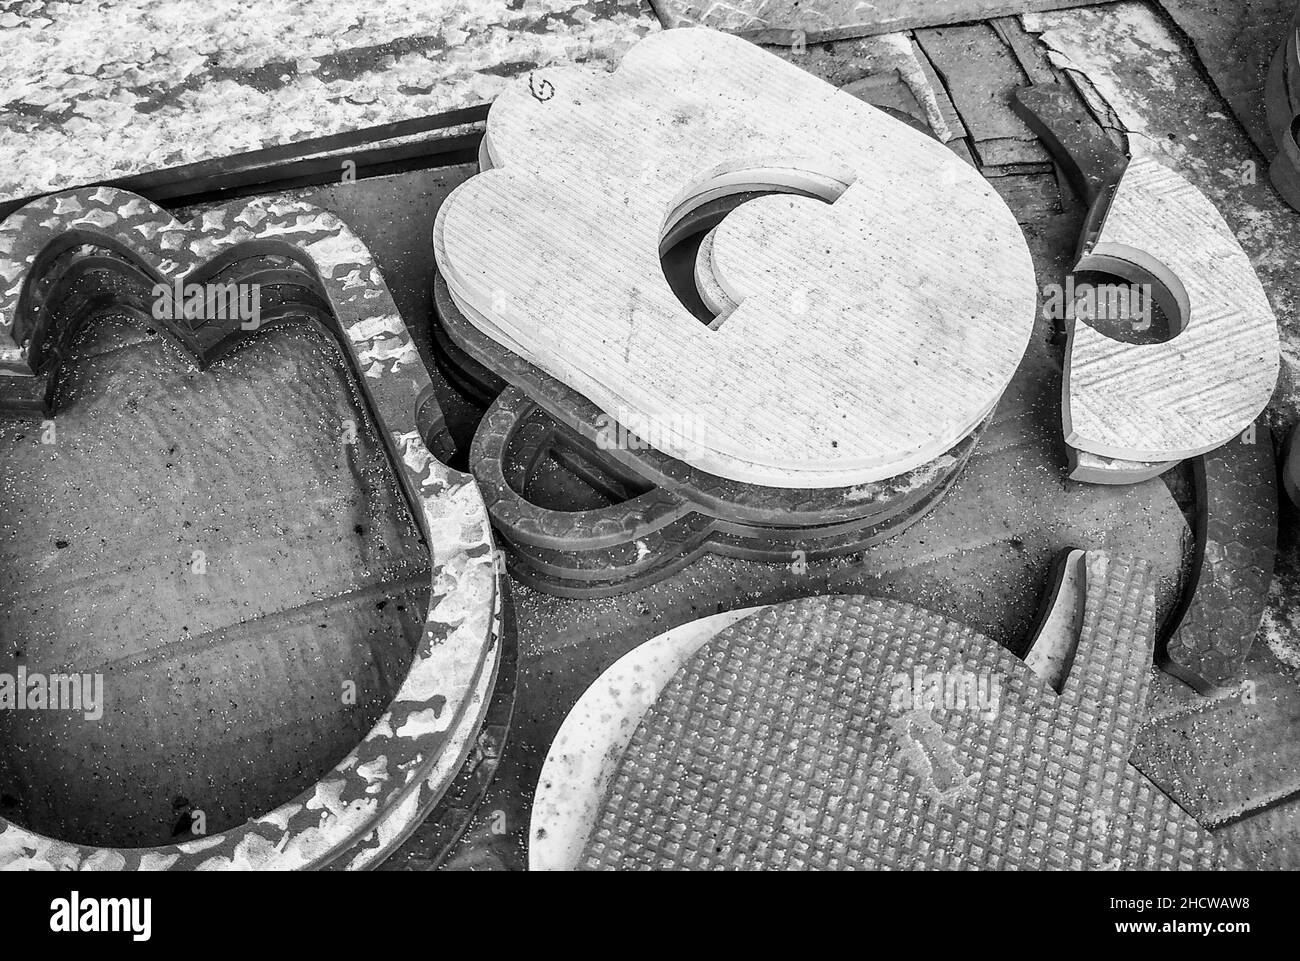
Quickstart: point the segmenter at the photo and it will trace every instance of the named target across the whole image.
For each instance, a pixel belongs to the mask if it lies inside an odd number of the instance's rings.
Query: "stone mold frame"
[[[363,740],[333,769],[292,801],[226,832],[177,844],[148,848],[103,848],[58,841],[0,819],[0,869],[210,870],[363,867],[377,862],[417,826],[457,775],[490,698],[499,654],[500,574],[487,511],[472,477],[448,468],[430,452],[424,439],[441,420],[427,371],[368,249],[337,216],[302,202],[262,197],[218,206],[185,225],[141,196],[106,186],[58,193],[31,202],[0,223],[0,377],[22,396],[49,395],[62,356],[56,345],[66,332],[51,328],[53,313],[31,293],[43,266],[81,244],[107,249],[122,258],[123,274],[166,284],[199,282],[239,259],[270,253],[290,256],[316,277],[331,308],[332,331],[350,365],[430,551],[433,574],[425,629],[406,677],[386,710]],[[210,358],[181,323],[169,329],[202,368]],[[221,335],[222,348],[246,334],[238,329]]]

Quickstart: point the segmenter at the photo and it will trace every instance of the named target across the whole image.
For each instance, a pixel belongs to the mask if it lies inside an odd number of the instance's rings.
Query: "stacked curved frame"
[[[12,398],[51,397],[63,351],[78,319],[57,310],[41,274],[67,251],[88,247],[107,252],[97,264],[120,276],[126,287],[149,283],[202,283],[237,261],[261,256],[288,257],[314,278],[317,295],[329,310],[313,312],[333,332],[351,366],[431,553],[432,580],[426,626],[406,677],[387,709],[363,740],[315,785],[285,805],[223,833],[168,846],[114,849],[73,844],[42,836],[0,818],[0,868],[164,870],[359,868],[380,862],[426,816],[455,777],[470,749],[491,696],[499,653],[500,610],[499,575],[487,513],[472,478],[443,466],[425,445],[428,423],[440,421],[427,372],[368,249],[339,218],[308,204],[265,197],[218,207],[185,225],[140,196],[102,186],[51,195],[25,206],[0,225],[0,374]],[[208,332],[184,320],[159,322],[202,366],[252,332],[237,328]]]
[[[849,519],[808,525],[758,525],[730,520],[703,512],[684,492],[651,485],[633,471],[625,474],[632,487],[649,489],[608,507],[574,511],[554,510],[531,501],[525,492],[541,461],[562,451],[566,467],[618,478],[621,466],[598,448],[588,447],[553,421],[517,388],[507,388],[492,404],[476,431],[470,459],[513,576],[530,587],[563,597],[600,598],[637,590],[674,574],[705,553],[784,565],[858,553],[901,533],[936,507],[963,471],[987,421],[942,458],[899,479],[895,497],[878,504],[867,499],[864,512]]]
[[[476,431],[470,457],[511,572],[518,581],[543,592],[576,599],[604,598],[639,590],[675,573],[706,552],[766,563],[795,564],[859,552],[901,532],[936,506],[959,476],[992,414],[954,447],[928,464],[887,480],[840,488],[792,489],[753,485],[710,475],[638,441],[622,443],[613,420],[580,395],[476,329],[462,314],[440,274],[433,284],[439,365],[448,379],[488,408]],[[548,509],[523,493],[548,455],[595,486],[628,498],[606,507],[577,511]]]
[[[481,385],[495,396],[508,386],[517,388],[560,426],[650,484],[671,491],[696,505],[701,512],[738,523],[768,526],[804,526],[846,521],[886,508],[897,498],[918,492],[949,467],[966,440],[925,466],[889,479],[850,486],[815,489],[769,487],[730,480],[697,469],[653,447],[642,444],[619,444],[614,429],[620,425],[583,396],[475,329],[456,306],[441,275],[436,275],[433,287],[436,327],[462,355],[500,383]]]

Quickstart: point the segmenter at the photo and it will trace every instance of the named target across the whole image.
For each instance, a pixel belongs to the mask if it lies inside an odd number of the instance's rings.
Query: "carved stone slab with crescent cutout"
[[[1005,203],[979,174],[922,133],[745,41],[707,30],[671,30],[638,43],[610,77],[577,70],[540,70],[495,101],[488,121],[491,168],[458,188],[438,212],[435,253],[453,298],[472,323],[617,418],[629,412],[648,426],[659,448],[704,471],[749,483],[802,488],[849,485],[895,476],[936,458],[972,430],[1004,391],[1024,352],[1036,311],[1036,283],[1025,240]],[[722,222],[714,246],[714,274],[738,306],[712,328],[697,321],[670,289],[658,256],[663,237],[701,202],[758,187],[791,192],[746,203]]]
[[[1063,420],[1066,443],[1080,451],[1131,461],[1176,461],[1208,452],[1243,432],[1267,405],[1276,384],[1280,365],[1278,325],[1262,286],[1245,252],[1213,203],[1177,173],[1149,158],[1134,158],[1125,171],[1095,242],[1085,249],[1076,269],[1112,273],[1136,283],[1152,284],[1156,299],[1169,318],[1176,336],[1161,344],[1135,345],[1114,341],[1076,319],[1071,326],[1063,393]]]

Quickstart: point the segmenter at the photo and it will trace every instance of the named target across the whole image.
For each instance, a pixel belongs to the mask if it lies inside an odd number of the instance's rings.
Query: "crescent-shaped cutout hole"
[[[1064,319],[1083,322],[1107,338],[1127,344],[1148,345],[1164,343],[1174,339],[1184,330],[1190,316],[1189,300],[1185,289],[1173,272],[1157,259],[1137,249],[1113,244],[1100,245],[1082,258],[1065,287],[1061,300],[1065,310]]]
[[[697,319],[714,329],[726,317],[712,306],[697,282],[696,266],[700,248],[706,237],[732,212],[744,204],[760,197],[778,194],[787,194],[834,203],[852,182],[852,175],[846,171],[809,171],[796,166],[764,165],[712,174],[699,180],[679,196],[666,217],[660,234],[659,255],[665,278],[680,302]]]

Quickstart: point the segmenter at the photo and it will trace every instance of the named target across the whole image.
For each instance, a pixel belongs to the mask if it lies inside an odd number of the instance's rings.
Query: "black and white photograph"
[[[926,896],[1049,922],[1043,899],[1068,896],[1072,921],[1053,936],[1240,949],[1286,910],[1271,874],[1300,869],[1300,1],[1270,0],[0,0],[0,871],[14,926],[66,946],[203,943],[184,906],[190,897],[283,898],[286,912],[367,895],[425,911],[470,872],[852,873],[880,915],[933,926]],[[250,872],[316,873],[265,883]]]

